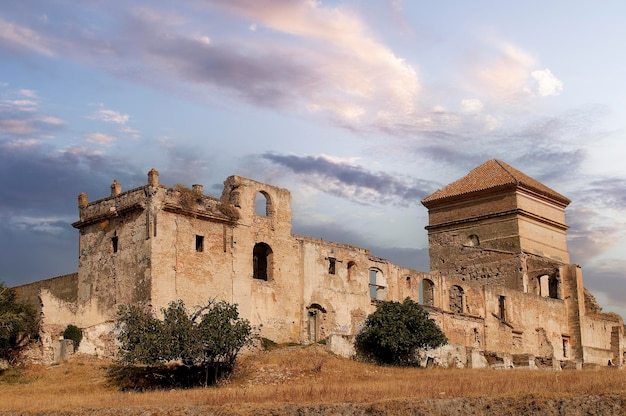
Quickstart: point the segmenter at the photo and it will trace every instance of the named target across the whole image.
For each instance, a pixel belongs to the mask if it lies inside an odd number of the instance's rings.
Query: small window
[[[369,274],[369,288],[370,296],[372,300],[385,300],[385,286],[383,280],[383,276],[381,271],[377,269],[370,269]]]
[[[113,253],[117,253],[118,251],[118,239],[117,235],[115,235],[111,238],[112,246]]]
[[[501,320],[506,322],[506,306],[505,302],[506,298],[505,296],[499,296],[498,302],[498,306],[499,310],[498,311],[498,316]]]
[[[563,336],[562,341],[563,353],[563,357],[565,358],[569,358],[570,352],[570,342],[569,337]]]
[[[331,257],[328,258],[329,264],[328,273],[331,274],[336,274],[336,259]]]
[[[548,295],[550,298],[557,299],[559,298],[558,294],[559,288],[559,282],[557,276],[551,276],[548,280]]]
[[[198,235],[196,235],[195,245],[196,251],[197,252],[203,252],[204,250],[204,236]]]

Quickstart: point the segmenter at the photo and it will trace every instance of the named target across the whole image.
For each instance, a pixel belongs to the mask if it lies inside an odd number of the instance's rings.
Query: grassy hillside
[[[601,414],[621,414],[626,407],[626,371],[613,369],[573,371],[483,370],[384,368],[356,362],[329,354],[320,346],[283,348],[268,352],[256,353],[241,359],[233,376],[218,387],[182,390],[140,392],[123,392],[106,376],[110,363],[90,357],[77,357],[71,361],[49,366],[34,366],[20,370],[8,370],[0,375],[0,412],[26,414],[135,414],[139,415],[184,414],[310,414],[542,414],[559,413],[564,406],[573,406],[569,414],[579,414],[586,409]],[[619,409],[620,413],[612,413],[613,409]]]

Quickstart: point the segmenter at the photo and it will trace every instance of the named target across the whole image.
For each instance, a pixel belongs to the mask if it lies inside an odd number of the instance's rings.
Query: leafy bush
[[[182,300],[171,302],[167,308],[162,309],[163,320],[159,320],[149,311],[136,305],[125,306],[120,308],[117,321],[118,337],[120,344],[120,359],[123,364],[143,364],[151,366],[177,361],[181,362],[188,367],[204,367],[204,385],[209,383],[209,371],[213,374],[212,382],[231,372],[236,358],[241,349],[252,343],[256,336],[249,321],[239,317],[237,306],[221,301],[211,301],[205,306],[192,313],[188,312]]]
[[[73,341],[73,349],[75,353],[77,351],[81,341],[83,337],[83,333],[81,329],[76,326],[72,324],[69,324],[63,333],[63,338],[68,339]]]
[[[35,311],[31,306],[18,301],[16,291],[12,288],[6,287],[4,283],[0,281],[0,359],[6,360],[11,364],[16,364],[19,358],[19,353],[31,338],[37,335],[39,327],[39,323]]]
[[[368,316],[362,329],[357,335],[355,344],[358,354],[367,359],[372,359],[382,364],[405,365],[415,365],[414,353],[418,348],[435,348],[447,343],[447,338],[433,320],[429,318],[427,313],[415,302],[408,298],[402,302],[388,301],[380,303],[376,311]]]

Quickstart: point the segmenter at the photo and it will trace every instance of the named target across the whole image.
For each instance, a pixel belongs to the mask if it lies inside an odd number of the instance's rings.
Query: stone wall
[[[490,193],[471,199],[456,197],[448,204],[438,202],[429,209],[429,248],[432,272],[427,273],[401,267],[372,254],[368,249],[292,234],[291,196],[288,190],[236,176],[227,177],[220,199],[202,194],[202,185],[166,187],[158,184],[158,172],[151,170],[147,185],[123,193],[115,180],[110,197],[89,203],[85,194],[79,196],[79,220],[72,225],[79,230],[79,264],[78,273],[18,287],[20,296],[42,310],[43,356],[54,357],[53,347],[68,323],[81,327],[85,333],[79,351],[100,356],[116,354],[113,327],[118,305],[143,304],[157,313],[172,301],[182,299],[191,310],[215,299],[237,304],[241,316],[260,329],[260,335],[278,342],[310,343],[325,340],[338,352],[352,351],[348,344],[380,301],[410,298],[421,302],[448,337],[451,345],[425,358],[456,366],[560,366],[560,362],[623,365],[625,348],[623,319],[603,312],[583,288],[581,267],[569,264],[565,242],[564,205],[506,186],[504,194]]]
[[[64,275],[42,280],[19,286],[15,288],[20,300],[32,306],[39,312],[41,312],[42,305],[40,297],[40,292],[43,288],[64,302],[76,302],[77,298],[78,280],[78,272]]]

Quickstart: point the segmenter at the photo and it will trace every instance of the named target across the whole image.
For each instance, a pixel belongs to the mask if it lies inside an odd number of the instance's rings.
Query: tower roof
[[[558,202],[566,206],[570,203],[569,199],[500,160],[492,159],[475,168],[466,175],[423,199],[422,203],[427,207],[439,201],[487,191],[491,191],[501,188],[520,188],[528,190]]]

